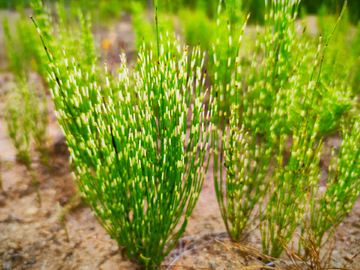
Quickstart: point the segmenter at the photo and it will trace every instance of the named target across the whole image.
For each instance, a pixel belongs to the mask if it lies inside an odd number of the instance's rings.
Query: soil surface
[[[36,156],[33,157],[36,174],[40,183],[40,191],[42,202],[41,208],[36,199],[36,194],[29,174],[23,165],[17,163],[15,159],[16,152],[8,136],[6,123],[2,113],[6,99],[2,97],[0,101],[0,138],[1,174],[4,189],[0,194],[0,268],[7,269],[81,269],[124,270],[137,269],[137,266],[121,256],[118,245],[97,222],[89,208],[77,195],[77,187],[70,174],[66,147],[61,140],[61,132],[52,110],[52,100],[48,97],[50,114],[49,125],[50,142],[47,142],[52,152],[51,159],[52,169],[50,170],[39,163]],[[211,164],[198,202],[190,218],[185,232],[178,245],[163,262],[163,269],[239,269],[245,264],[254,266],[245,269],[268,269],[258,267],[265,264],[255,256],[247,256],[245,260],[229,240],[221,216],[215,194]],[[360,200],[358,200],[350,214],[336,230],[336,240],[332,260],[333,267],[342,267],[347,264],[347,268],[360,269],[360,260],[352,259],[360,250]],[[123,43],[128,48],[132,48],[134,43],[127,41],[132,34],[130,21],[128,18],[108,34],[100,36],[102,40],[110,40],[110,44],[117,50]],[[254,230],[242,244],[261,250],[261,243],[258,230]],[[0,92],[5,93],[12,84],[12,75],[2,73],[0,77]],[[66,230],[61,222],[57,208],[59,202],[62,211],[67,210],[64,219]],[[288,262],[288,258],[284,254],[281,259]],[[114,57],[113,51],[109,51],[109,57]]]

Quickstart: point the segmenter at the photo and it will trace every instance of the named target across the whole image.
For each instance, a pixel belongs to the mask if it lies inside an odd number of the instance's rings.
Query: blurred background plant
[[[327,154],[322,154],[323,142],[331,133],[344,133],[344,145],[355,145],[357,139],[357,90],[353,88],[351,69],[356,69],[358,55],[347,52],[340,54],[347,45],[336,38],[347,32],[349,23],[345,11],[345,4],[339,19],[324,21],[333,23],[327,27],[325,39],[320,35],[316,44],[307,34],[303,26],[297,27],[296,22],[301,1],[265,1],[266,5],[264,35],[258,30],[249,65],[241,53],[245,25],[235,39],[230,20],[225,33],[224,18],[219,4],[217,23],[217,38],[213,50],[214,86],[213,96],[217,96],[216,128],[213,134],[214,160],[214,180],[216,193],[223,219],[228,232],[233,240],[238,241],[255,226],[250,217],[260,216],[258,223],[261,233],[264,253],[273,257],[279,257],[284,249],[283,244],[290,242],[305,213],[309,213],[311,225],[307,225],[313,232],[314,244],[319,251],[324,244],[323,239],[331,237],[328,233],[338,226],[352,207],[360,189],[358,166],[353,162],[341,171],[347,176],[328,174],[326,195],[317,191],[320,185],[321,161]],[[358,153],[357,147],[353,148],[347,156],[338,155],[339,163],[345,165],[349,157]],[[302,237],[307,240],[306,234],[309,230],[302,229]],[[304,245],[299,245],[299,254],[308,255],[301,252]],[[349,60],[343,62],[344,53]],[[347,127],[354,132],[348,134]],[[227,13],[226,17],[231,19],[231,14]],[[342,123],[348,123],[346,128]],[[337,194],[342,194],[340,200]],[[350,174],[353,178],[347,178]]]
[[[31,141],[34,140],[37,150],[40,152],[41,158],[47,165],[49,161],[46,150],[46,138],[47,116],[47,108],[39,105],[38,97],[36,91],[29,91],[27,85],[23,85],[20,83],[16,88],[12,90],[8,98],[8,101],[5,108],[5,118],[7,123],[9,135],[16,149],[16,156],[18,161],[26,166],[30,174],[37,194],[37,198],[41,207],[41,200],[38,181],[35,172],[33,164],[33,160],[31,152]],[[44,111],[40,111],[42,107]]]

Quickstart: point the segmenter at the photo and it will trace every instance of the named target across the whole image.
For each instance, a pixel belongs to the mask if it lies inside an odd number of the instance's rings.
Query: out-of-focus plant
[[[121,18],[121,13],[123,6],[123,5],[122,1],[114,0],[109,0],[111,1],[105,0],[101,0],[103,1],[99,1],[99,11],[98,9],[99,15],[99,21],[101,22],[105,22],[114,19],[120,20]]]
[[[7,55],[9,60],[9,68],[17,79],[23,80],[25,75],[24,70],[17,51],[15,49],[13,45],[13,39],[11,35],[8,20],[6,16],[3,21],[3,24],[5,36],[5,43],[7,51]]]
[[[69,236],[67,228],[65,219],[66,211],[62,209],[59,202],[57,202],[56,205],[57,210],[59,217],[59,218],[61,225],[63,228],[65,232],[66,236],[68,242],[70,242]]]
[[[242,42],[245,25],[244,25],[238,38],[234,42],[230,24],[228,24],[227,44],[218,37],[214,49],[214,95],[218,96],[216,116],[216,130],[214,134],[214,177],[216,192],[223,218],[229,233],[234,240],[239,240],[243,235],[244,231],[248,230],[255,205],[264,201],[269,184],[269,175],[272,171],[273,157],[277,150],[278,139],[275,132],[280,133],[276,127],[280,126],[285,130],[284,115],[286,111],[285,101],[286,95],[280,91],[282,87],[293,87],[296,81],[286,77],[291,73],[290,56],[291,47],[295,42],[295,33],[294,24],[298,2],[291,1],[284,3],[280,2],[273,5],[266,16],[268,23],[266,27],[265,39],[257,38],[251,66],[243,65],[240,54],[240,46]],[[218,11],[217,27],[221,29],[221,0]],[[263,53],[263,59],[260,63],[257,59],[261,49]],[[225,48],[226,56],[219,57],[218,52],[223,53]],[[278,28],[275,32],[271,30],[272,25]],[[225,168],[225,176],[223,174],[223,164]]]
[[[351,51],[352,55],[354,55],[354,58],[356,63],[354,66],[352,71],[350,71],[354,74],[353,79],[353,84],[352,82],[353,88],[353,92],[357,94],[360,92],[360,21],[357,26],[357,28],[355,36],[352,42]]]
[[[5,110],[5,118],[7,123],[9,135],[16,149],[16,154],[18,161],[25,165],[29,171],[36,191],[39,204],[41,205],[41,199],[39,189],[39,184],[34,170],[30,153],[32,129],[34,129],[34,125],[43,124],[42,122],[38,123],[33,121],[37,119],[32,119],[34,107],[33,100],[37,100],[37,96],[33,97],[34,93],[28,90],[27,85],[23,85],[14,89],[8,97],[8,101]],[[42,141],[38,143],[43,144],[46,142]]]
[[[265,178],[269,172],[272,155],[273,155],[272,148],[266,141],[265,137],[259,138],[256,129],[252,129],[246,128],[242,122],[243,115],[241,93],[241,81],[242,73],[238,57],[234,58],[230,55],[225,74],[230,74],[225,86],[221,83],[221,79],[215,80],[215,89],[219,95],[219,97],[216,108],[216,125],[217,129],[214,129],[214,174],[215,188],[220,210],[228,232],[232,238],[237,241],[241,239],[248,228],[255,205],[260,201],[262,201],[267,191],[268,183]],[[227,112],[222,112],[224,99],[222,95],[226,91],[232,103],[230,109],[229,123],[226,125]],[[246,24],[246,22],[242,29],[238,44],[237,52],[239,53],[241,43]],[[214,54],[215,70],[215,78],[217,78],[217,72],[221,66],[217,60]],[[231,61],[235,61],[235,67],[233,72],[231,68]],[[229,36],[229,48],[231,45],[231,36]],[[222,89],[224,86],[226,90]]]
[[[319,118],[310,114],[295,130],[292,139],[293,141],[290,150],[290,156],[286,163],[285,167],[283,167],[284,160],[283,153],[286,136],[282,137],[280,143],[280,150],[277,159],[278,163],[276,167],[275,172],[271,178],[272,188],[270,189],[271,195],[264,214],[260,221],[260,227],[262,238],[262,244],[264,253],[273,257],[279,257],[284,249],[281,243],[281,238],[286,244],[290,241],[295,230],[304,211],[304,207],[307,201],[310,189],[314,186],[319,175],[319,167],[320,155],[322,147],[322,143],[316,143],[316,136],[319,126],[318,124]]]
[[[136,39],[136,47],[137,49],[144,45],[145,42],[146,46],[146,47],[150,47],[150,43],[155,40],[154,35],[154,31],[152,26],[147,19],[145,11],[141,3],[137,1],[133,1],[131,4],[133,17],[133,21]]]
[[[309,228],[313,231],[313,239],[316,243],[316,247],[320,249],[328,240],[332,236],[331,232],[327,237],[326,234],[328,231],[332,232],[340,224],[352,208],[360,192],[360,183],[359,179],[360,173],[360,151],[359,147],[360,137],[360,130],[359,119],[349,126],[344,123],[342,141],[338,150],[332,149],[331,160],[327,177],[327,182],[325,190],[321,190],[319,187],[315,187],[312,192],[309,209],[309,218],[304,220],[309,224]]]
[[[91,30],[91,19],[88,15],[84,15],[79,8],[72,11],[76,18],[69,16],[63,0],[58,0],[55,5],[55,12],[56,20],[55,20],[50,7],[43,4],[42,0],[30,0],[30,4],[32,8],[33,15],[37,17],[39,26],[42,30],[42,34],[48,45],[48,53],[52,55],[55,59],[62,56],[62,49],[65,48],[72,56],[85,59],[83,69],[91,69],[96,60],[95,53],[94,42]],[[47,55],[41,43],[36,37],[36,29],[30,25],[31,22],[21,5],[18,9],[21,16],[17,23],[17,31],[10,34],[8,23],[4,21],[4,27],[6,35],[7,52],[10,62],[10,67],[13,74],[18,78],[20,77],[22,81],[26,81],[30,71],[35,71],[43,80],[45,87],[49,69]],[[64,68],[64,64],[61,62],[59,68]],[[57,39],[53,39],[56,34]],[[16,42],[13,37],[17,37]],[[49,51],[51,47],[54,51]]]
[[[29,73],[35,71],[42,79],[44,87],[48,86],[47,79],[47,74],[50,69],[48,63],[47,53],[52,55],[56,59],[62,56],[62,49],[65,47],[70,54],[83,59],[82,64],[82,69],[85,73],[92,69],[95,62],[95,53],[93,37],[91,31],[90,17],[84,15],[77,9],[77,14],[78,22],[75,23],[67,14],[64,3],[61,0],[56,3],[57,22],[55,22],[49,8],[43,5],[42,0],[31,0],[30,3],[34,13],[39,19],[39,23],[44,30],[43,37],[50,45],[45,53],[41,41],[36,38],[36,30],[28,24],[30,20],[26,16],[24,10],[20,5],[18,9],[21,15],[17,23],[16,33],[10,33],[9,27],[7,21],[4,22],[4,28],[6,35],[6,47],[10,65],[10,69],[16,79],[16,83],[21,90],[19,93],[27,98],[21,98],[19,102],[24,102],[23,107],[29,106],[25,102],[29,103],[32,109],[26,111],[30,126],[31,126],[28,136],[34,139],[35,148],[40,154],[40,161],[49,167],[48,141],[47,130],[48,115],[45,90],[38,91],[38,89],[25,86],[29,80]],[[61,63],[57,68],[63,70],[66,68],[65,63]],[[18,40],[14,40],[13,36],[18,37]],[[56,33],[58,39],[53,39]],[[51,52],[50,48],[57,49]],[[12,102],[10,97],[7,102]],[[29,94],[24,92],[29,90]]]
[[[30,89],[27,85],[28,75],[27,65],[21,57],[24,55],[23,50],[35,48],[27,42],[29,41],[22,41],[27,45],[22,48],[17,47],[11,35],[7,19],[4,24],[6,47],[10,64],[10,69],[14,76],[16,81],[17,89],[7,98],[8,108],[8,115],[7,119],[9,129],[9,133],[18,151],[18,157],[28,168],[31,174],[34,174],[31,163],[29,148],[30,148],[29,141],[30,137],[34,140],[36,149],[40,154],[40,159],[43,164],[49,167],[48,142],[47,129],[48,115],[46,98],[46,94],[44,90],[39,94],[35,87]],[[17,28],[20,39],[27,39],[21,26]],[[16,109],[15,104],[24,111],[19,111],[19,117],[15,116]],[[18,126],[25,125],[23,129]],[[19,134],[16,133],[19,127]],[[19,49],[17,52],[15,48]],[[9,121],[13,122],[11,125]],[[34,180],[34,183],[38,181]]]
[[[213,136],[214,156],[214,177],[216,193],[222,216],[229,234],[235,240],[240,240],[251,223],[251,215],[260,214],[260,227],[264,252],[274,257],[279,257],[283,250],[283,243],[289,243],[305,212],[307,203],[319,181],[320,173],[320,154],[322,147],[322,139],[327,133],[338,131],[344,118],[351,121],[354,107],[354,97],[350,88],[346,88],[329,78],[333,53],[326,64],[329,43],[340,23],[346,4],[341,14],[324,46],[320,35],[318,46],[313,46],[304,33],[299,36],[295,23],[300,1],[265,1],[265,33],[263,37],[258,33],[250,65],[245,64],[240,52],[240,45],[243,41],[244,26],[238,38],[234,40],[234,33],[229,22],[227,33],[227,42],[220,38],[222,17],[221,12],[221,1],[219,6],[217,26],[219,30],[213,52],[214,64],[214,90],[213,95],[218,97],[215,115],[215,124]],[[336,71],[336,78],[345,78],[340,71]],[[257,205],[261,206],[259,212],[255,211]],[[313,228],[317,235],[321,230]],[[348,205],[346,198],[343,202]]]
[[[178,43],[170,40],[162,41],[158,34],[157,54],[145,47],[141,49],[138,58],[138,68],[134,74],[133,88],[126,64],[125,54],[121,58],[121,66],[118,80],[111,79],[105,66],[106,87],[100,90],[94,69],[91,73],[83,72],[75,60],[69,61],[64,54],[62,61],[66,63],[66,68],[58,70],[52,56],[48,54],[52,71],[49,77],[57,117],[66,137],[69,146],[72,166],[79,186],[101,224],[118,243],[123,246],[128,257],[134,258],[142,265],[159,265],[164,257],[170,252],[185,229],[190,215],[197,201],[208,166],[210,143],[211,104],[206,112],[204,102],[205,94],[203,84],[206,75],[202,73],[204,60],[199,48],[194,50],[190,61],[186,45],[182,51]],[[136,99],[131,99],[131,88],[136,94]]]
[[[33,139],[35,145],[35,149],[40,155],[40,161],[47,166],[50,167],[49,147],[48,127],[48,112],[46,96],[45,90],[43,88],[39,96],[36,89],[29,90],[29,105],[32,109],[29,112],[29,117],[31,125],[31,135]]]
[[[202,48],[207,51],[211,48],[211,44],[213,41],[213,34],[215,30],[214,24],[208,17],[206,13],[202,10],[194,10],[184,9],[179,12],[179,17],[182,25],[183,35],[187,44],[191,46],[197,46],[200,41],[200,43]]]

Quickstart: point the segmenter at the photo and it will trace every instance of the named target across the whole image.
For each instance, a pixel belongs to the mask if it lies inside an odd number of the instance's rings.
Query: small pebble
[[[51,232],[50,232],[46,230],[42,230],[38,233],[42,236],[47,237],[51,236]]]
[[[26,215],[36,215],[38,213],[39,209],[35,206],[32,206],[28,208],[25,212]]]
[[[36,263],[36,260],[31,260],[29,261],[28,261],[24,264],[27,265],[32,265]]]

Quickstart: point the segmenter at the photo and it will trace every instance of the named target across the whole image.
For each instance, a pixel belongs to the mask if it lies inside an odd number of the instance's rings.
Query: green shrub
[[[292,138],[292,145],[289,152],[290,156],[286,163],[285,167],[283,167],[284,159],[283,154],[284,146],[287,136],[282,136],[280,140],[280,145],[278,153],[276,168],[270,179],[272,186],[270,190],[270,198],[265,209],[260,221],[260,227],[262,239],[263,252],[275,258],[279,257],[284,249],[282,242],[287,243],[291,240],[294,232],[304,212],[304,208],[307,202],[308,196],[308,192],[316,185],[320,169],[318,165],[320,160],[320,155],[323,143],[315,141],[319,126],[319,117],[309,114],[295,129]]]
[[[48,117],[46,103],[46,98],[43,93],[42,106],[39,105],[38,95],[37,91],[30,91],[26,84],[19,83],[17,87],[12,91],[8,97],[8,101],[5,110],[5,117],[7,124],[9,135],[16,149],[16,154],[18,161],[25,165],[30,172],[37,194],[37,198],[40,205],[41,205],[41,199],[39,191],[39,186],[33,166],[30,149],[31,149],[31,140],[34,140],[36,148],[45,164],[48,164],[47,145],[47,135],[46,130]]]
[[[343,128],[342,141],[339,145],[338,150],[332,148],[331,160],[327,177],[327,182],[326,189],[321,191],[317,184],[312,189],[309,212],[304,221],[309,224],[309,228],[314,232],[312,237],[315,242],[317,248],[321,248],[333,234],[333,230],[341,223],[352,208],[360,192],[360,183],[359,179],[360,171],[360,163],[359,159],[360,151],[358,146],[360,139],[360,133],[359,120],[357,119],[349,126],[344,123]],[[303,223],[303,234],[309,234],[307,226]],[[331,232],[327,237],[326,232]]]
[[[208,166],[211,116],[211,105],[206,113],[203,102],[205,97],[202,72],[203,64],[203,56],[198,48],[194,50],[190,62],[187,47],[180,50],[179,44],[160,40],[158,49],[160,57],[155,57],[155,53],[145,47],[140,50],[138,57],[138,68],[135,73],[132,87],[124,56],[122,56],[119,80],[111,79],[105,66],[106,87],[100,90],[95,71],[89,74],[82,72],[75,60],[67,61],[66,54],[62,60],[67,63],[66,69],[57,71],[53,57],[48,56],[54,73],[50,73],[51,90],[56,109],[56,114],[66,137],[70,151],[71,161],[79,187],[100,223],[125,251],[129,258],[134,258],[142,265],[159,265],[164,257],[170,252],[185,229],[190,215],[197,201]],[[136,99],[132,100],[130,96],[131,87],[136,94]],[[187,117],[191,117],[190,130],[187,130]]]
[[[23,107],[33,107],[27,109],[23,112],[26,119],[30,119],[30,130],[26,131],[26,136],[34,139],[36,149],[40,154],[40,159],[46,166],[50,167],[47,129],[48,115],[46,99],[46,93],[42,90],[39,101],[37,89],[30,89],[26,86],[29,79],[29,73],[33,71],[37,72],[42,79],[45,88],[47,85],[47,76],[49,69],[47,55],[41,43],[36,37],[36,30],[27,23],[29,21],[20,5],[19,10],[21,16],[17,23],[17,32],[11,35],[7,20],[4,21],[4,27],[6,39],[6,49],[10,62],[9,69],[14,75],[19,90],[15,92],[17,102]],[[36,0],[31,0],[30,3],[33,9],[34,14],[39,18],[39,22],[44,29],[43,38],[50,44],[51,48],[56,48],[56,51],[46,51],[55,58],[62,56],[57,53],[65,47],[73,55],[83,58],[82,68],[84,71],[92,68],[95,58],[94,49],[89,19],[84,17],[78,10],[79,25],[81,30],[74,26],[69,27],[70,21],[67,16],[64,4],[61,0],[56,4],[58,19],[58,24],[55,23],[49,10],[43,6],[42,1]],[[29,145],[20,146],[21,144],[15,147],[20,151],[25,153],[18,153],[25,164],[29,164],[29,155],[28,151]],[[14,98],[10,97],[7,100],[10,109]],[[66,68],[64,63],[56,68],[62,69]],[[58,39],[54,41],[53,36],[56,32]],[[78,46],[82,46],[83,50],[77,50]],[[15,130],[9,132],[12,133],[17,131]],[[18,140],[14,138],[14,142]]]
[[[359,189],[355,178],[360,177],[356,166],[348,168],[349,174],[353,173],[353,190],[345,189],[350,185],[349,181],[342,190],[332,177],[328,178],[328,191],[348,192],[340,199],[336,197],[332,214],[317,214],[323,207],[325,196],[315,192],[318,184],[321,170],[319,166],[324,136],[344,129],[343,123],[354,120],[355,101],[351,86],[346,86],[346,79],[351,77],[345,74],[354,63],[344,65],[344,70],[332,67],[333,63],[341,60],[334,56],[334,49],[329,49],[329,43],[339,25],[344,9],[324,45],[321,36],[316,47],[304,33],[299,37],[295,24],[300,1],[265,1],[266,5],[264,37],[259,31],[253,51],[251,63],[247,65],[240,52],[245,24],[240,33],[239,38],[235,39],[229,23],[227,39],[220,37],[222,25],[221,2],[219,6],[217,42],[214,46],[214,87],[213,96],[218,96],[215,114],[215,123],[216,129],[213,134],[214,160],[214,178],[216,193],[222,215],[228,232],[233,240],[239,241],[252,224],[251,215],[259,216],[263,250],[267,254],[277,258],[282,252],[285,244],[289,242],[305,213],[309,213],[314,217],[320,215],[321,222],[314,218],[314,224],[309,225],[317,240],[317,247],[322,246],[322,240],[329,230],[336,227],[346,215],[351,207]],[[350,144],[354,145],[357,137],[356,132]],[[238,40],[237,48],[233,49],[233,40]],[[352,155],[357,155],[357,149],[353,149]],[[308,203],[309,199],[312,203],[311,210]],[[306,232],[303,228],[302,232],[305,238]]]

